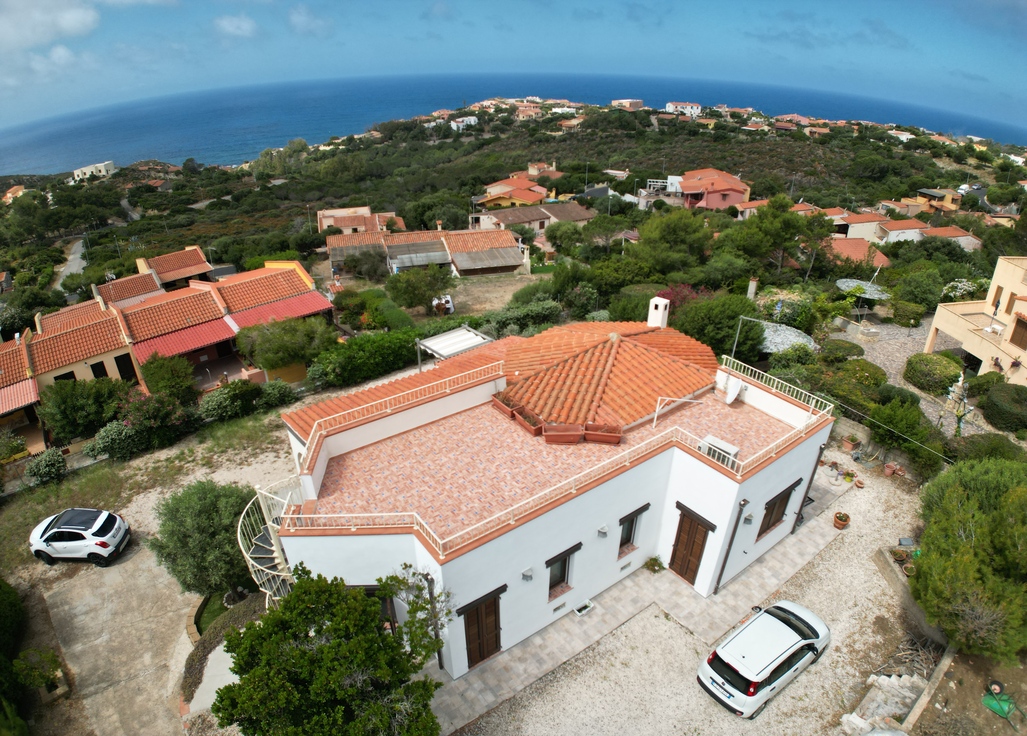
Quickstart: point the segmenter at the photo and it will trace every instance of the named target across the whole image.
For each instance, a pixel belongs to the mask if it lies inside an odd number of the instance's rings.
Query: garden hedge
[[[837,364],[849,360],[850,358],[863,356],[865,352],[861,346],[846,340],[838,339],[829,339],[824,341],[819,355],[822,362],[826,364]]]
[[[258,620],[265,611],[264,594],[258,590],[214,620],[209,624],[192,650],[187,657],[182,684],[182,695],[185,702],[190,703],[202,681],[205,668],[209,655],[223,643],[226,632],[232,628],[243,628],[247,622]]]
[[[1016,432],[1022,429],[1027,429],[1027,386],[1004,383],[1000,383],[993,386],[988,392],[978,403],[977,408],[989,423],[997,429],[1003,431]]]
[[[940,396],[945,394],[951,386],[959,380],[962,371],[950,359],[940,355],[920,353],[911,356],[907,361],[903,376],[909,383],[929,394]]]
[[[893,313],[892,318],[893,323],[904,327],[912,325],[914,327],[920,326],[923,317],[926,311],[924,306],[910,302],[896,300],[891,302],[892,310]]]
[[[994,385],[1005,383],[1005,379],[1002,373],[995,371],[967,379],[965,384],[967,396],[971,398],[979,397],[988,393]]]
[[[878,399],[877,403],[884,405],[896,400],[908,404],[919,406],[921,401],[920,396],[909,390],[889,383],[885,383],[877,388]]]

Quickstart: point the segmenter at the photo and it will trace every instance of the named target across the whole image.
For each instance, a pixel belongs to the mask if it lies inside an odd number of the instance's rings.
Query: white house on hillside
[[[830,404],[727,357],[719,366],[711,349],[666,325],[668,301],[657,298],[651,302],[649,323],[583,323],[554,327],[531,338],[509,337],[493,343],[474,332],[454,332],[424,342],[426,348],[446,357],[430,370],[283,414],[300,476],[288,491],[262,491],[240,521],[240,540],[256,578],[273,597],[289,591],[288,566],[303,562],[312,572],[341,577],[350,585],[369,586],[409,562],[451,592],[456,616],[441,634],[443,667],[454,677],[575,610],[656,555],[703,596],[712,595],[799,526],[801,511],[832,422]],[[497,395],[520,412],[513,418],[492,398]]]
[[[687,102],[668,102],[665,107],[665,112],[687,115],[694,118],[700,116],[702,111],[702,107],[699,103]]]

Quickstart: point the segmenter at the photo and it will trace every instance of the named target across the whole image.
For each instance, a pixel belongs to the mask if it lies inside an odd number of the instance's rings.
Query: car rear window
[[[744,677],[729,665],[715,652],[713,658],[709,663],[714,672],[722,678],[737,691],[741,693],[747,692],[750,684],[749,680]]]
[[[113,514],[108,513],[104,521],[92,534],[95,537],[103,538],[109,535],[114,528],[116,522],[116,518]]]
[[[767,608],[765,613],[772,616],[790,628],[800,637],[805,640],[817,639],[819,635],[814,628],[801,618],[789,611],[775,607]]]

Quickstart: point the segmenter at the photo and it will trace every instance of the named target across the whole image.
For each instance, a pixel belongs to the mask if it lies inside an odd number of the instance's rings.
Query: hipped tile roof
[[[890,232],[908,230],[928,230],[930,226],[916,219],[908,219],[910,220],[886,221],[880,223],[879,227]]]
[[[101,309],[100,304],[94,300],[90,300],[66,307],[52,313],[40,315],[41,334],[47,334],[62,331],[103,319],[105,315]]]
[[[476,230],[474,231],[450,231],[444,234],[444,238],[447,248],[451,253],[468,252],[479,252],[501,248],[518,247],[517,239],[510,230]]]
[[[235,337],[235,331],[226,320],[222,318],[135,343],[132,350],[141,364],[156,354],[167,357],[188,353]]]
[[[838,256],[860,263],[870,260],[874,267],[885,267],[890,266],[890,260],[863,238],[834,238],[827,242],[828,249]]]
[[[0,388],[11,386],[25,380],[29,375],[26,352],[24,343],[11,340],[0,345]]]

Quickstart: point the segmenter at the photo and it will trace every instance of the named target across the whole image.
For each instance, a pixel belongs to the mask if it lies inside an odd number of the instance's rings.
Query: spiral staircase
[[[291,477],[264,489],[258,488],[255,496],[246,507],[240,517],[237,529],[237,540],[253,579],[261,591],[265,592],[268,608],[277,607],[279,601],[291,591],[294,581],[278,534],[285,511],[291,504],[294,496],[298,498],[299,486],[297,477]]]

